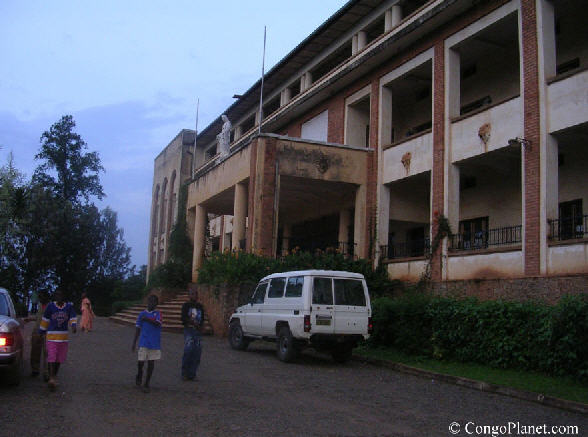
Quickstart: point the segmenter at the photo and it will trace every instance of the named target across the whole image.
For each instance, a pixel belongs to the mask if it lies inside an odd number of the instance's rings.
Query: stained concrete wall
[[[500,278],[519,277],[523,276],[523,258],[522,251],[516,250],[517,251],[486,253],[486,254],[472,252],[461,255],[451,255],[446,259],[447,267],[447,279],[452,280],[463,279]]]
[[[588,122],[588,81],[588,69],[568,78],[551,83],[548,87],[547,98],[549,105],[547,105],[548,115],[548,132],[552,133],[569,127]]]

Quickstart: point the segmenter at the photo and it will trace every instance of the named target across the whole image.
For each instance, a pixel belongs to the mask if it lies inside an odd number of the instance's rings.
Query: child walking
[[[143,376],[143,371],[145,360],[148,364],[147,369],[147,374],[142,389],[147,394],[150,390],[150,382],[154,368],[154,361],[161,359],[161,349],[160,345],[162,325],[162,320],[161,313],[156,308],[158,304],[158,298],[154,295],[150,295],[147,300],[147,310],[143,310],[137,318],[135,335],[132,347],[133,353],[136,349],[137,339],[139,339],[138,360],[138,371],[136,377],[136,386],[141,387]]]
[[[57,374],[61,363],[66,362],[68,347],[68,332],[70,324],[73,333],[76,333],[76,314],[72,303],[65,303],[62,289],[57,289],[55,293],[55,301],[48,304],[43,314],[39,329],[40,334],[46,336],[46,341],[47,359],[49,371],[49,377],[48,386],[51,391],[55,390],[57,386]]]

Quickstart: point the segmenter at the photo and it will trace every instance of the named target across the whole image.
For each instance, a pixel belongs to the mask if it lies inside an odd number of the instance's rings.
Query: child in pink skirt
[[[39,330],[41,334],[46,336],[46,341],[47,359],[49,370],[49,380],[48,385],[50,390],[54,391],[57,386],[57,381],[56,377],[61,363],[65,362],[67,357],[68,343],[68,335],[69,325],[71,325],[73,333],[76,333],[76,316],[73,304],[64,302],[63,294],[62,290],[57,289],[55,293],[55,301],[48,304],[43,315]]]

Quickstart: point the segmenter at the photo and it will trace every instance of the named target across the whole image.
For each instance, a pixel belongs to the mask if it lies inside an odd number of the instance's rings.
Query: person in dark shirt
[[[198,301],[198,292],[193,289],[189,291],[189,301],[182,305],[181,320],[184,327],[184,351],[182,359],[182,379],[186,381],[196,380],[196,375],[200,362],[202,350],[201,337],[201,331],[204,320],[204,310],[202,306]]]

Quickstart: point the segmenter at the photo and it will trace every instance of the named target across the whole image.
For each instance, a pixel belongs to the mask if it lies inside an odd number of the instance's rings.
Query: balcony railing
[[[449,238],[449,249],[455,251],[464,251],[485,249],[491,247],[507,246],[521,243],[522,239],[522,225],[505,227],[470,233],[453,234]]]
[[[550,228],[549,240],[558,241],[573,239],[586,238],[588,235],[588,215],[581,216],[575,216],[562,219],[548,221]]]
[[[311,252],[313,253],[318,251],[335,252],[351,257],[354,257],[356,243],[342,242],[337,242],[337,241],[325,243],[326,242],[320,242],[309,240],[305,241],[297,241],[294,247],[290,247],[289,251],[282,250],[282,256],[285,256],[289,252],[294,251]]]
[[[380,246],[380,253],[384,258],[391,259],[400,258],[419,257],[423,256],[430,251],[430,239],[426,239],[409,241],[402,243],[397,243],[390,245],[384,245]]]

